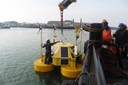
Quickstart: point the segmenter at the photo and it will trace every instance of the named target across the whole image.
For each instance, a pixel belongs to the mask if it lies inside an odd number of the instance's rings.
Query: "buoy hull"
[[[52,64],[45,64],[45,63],[41,61],[41,57],[40,59],[34,61],[34,70],[38,72],[48,72],[53,70],[54,68]]]
[[[75,67],[65,66],[61,66],[61,74],[66,77],[71,78],[77,78],[80,73],[82,69],[82,65],[77,66],[79,67]]]

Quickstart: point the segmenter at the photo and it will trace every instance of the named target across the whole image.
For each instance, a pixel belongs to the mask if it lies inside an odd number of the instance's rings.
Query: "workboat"
[[[102,24],[100,23],[92,23],[88,24],[84,24],[82,28],[84,29],[82,30],[88,31],[90,33],[89,36],[89,40],[86,42],[85,43],[84,50],[85,48],[85,56],[81,73],[80,74],[75,80],[64,80],[62,84],[63,85],[127,85],[128,83],[127,79],[128,77],[128,44],[124,45],[124,48],[122,53],[121,54],[120,49],[114,42],[112,43],[103,42],[102,39]],[[108,47],[110,47],[114,49],[112,50],[108,49]]]
[[[85,55],[84,57],[82,70],[79,76],[74,80],[64,80],[62,84],[63,85],[127,85],[128,83],[128,79],[127,81],[128,75],[128,44],[124,45],[124,48],[121,54],[120,49],[114,42],[110,44],[111,43],[102,42],[102,24],[100,23],[89,23],[91,24],[85,23],[82,27],[82,29],[89,32],[89,39],[86,43],[85,41],[84,49]],[[70,4],[77,1],[78,0],[63,0],[59,5],[62,14],[63,12],[63,10],[67,8]],[[110,47],[114,49],[112,50],[108,49],[108,47]],[[111,79],[113,80],[110,80]]]

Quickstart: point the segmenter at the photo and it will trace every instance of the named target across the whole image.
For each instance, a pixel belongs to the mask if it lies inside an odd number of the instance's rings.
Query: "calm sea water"
[[[58,69],[52,72],[43,74],[41,73],[35,73],[33,66],[33,62],[40,57],[40,36],[38,33],[38,29],[18,28],[13,28],[9,29],[0,29],[0,85],[60,85],[64,78],[65,77],[61,76],[60,72]],[[59,40],[74,42],[75,41],[74,30],[64,30],[64,37],[60,35],[60,30],[57,30],[57,32]],[[53,30],[51,29],[46,29],[44,30],[43,31],[43,43],[45,43],[47,39],[51,39],[52,42]],[[88,33],[84,32],[83,31],[84,36],[83,37],[83,42],[87,40],[88,38]]]
[[[60,71],[58,67],[54,70],[52,72],[46,73],[35,73],[33,66],[34,61],[40,57],[40,36],[38,33],[38,29],[19,28],[13,28],[9,29],[0,29],[0,85],[61,85],[62,81],[65,79],[60,73]],[[74,30],[64,30],[64,36],[61,36],[60,31],[61,30],[57,30],[58,38],[59,40],[73,42],[75,43],[75,37]],[[44,30],[43,31],[43,43],[45,43],[47,39],[50,39],[52,42],[53,34],[53,29],[46,29]],[[128,84],[128,80],[126,79],[124,79],[120,81],[118,79],[114,79],[116,80],[110,78],[109,77],[108,82],[114,82],[115,81],[120,83],[120,82],[124,83],[121,85],[126,85]],[[83,45],[86,40],[87,40],[89,36],[87,32],[83,31]],[[44,53],[44,48],[43,51]],[[83,50],[82,51],[83,53]]]

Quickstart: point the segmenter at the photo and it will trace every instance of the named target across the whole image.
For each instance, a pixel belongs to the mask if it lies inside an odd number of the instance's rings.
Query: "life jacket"
[[[104,29],[102,32],[102,41],[108,43],[112,43],[112,41],[111,30],[109,29]],[[108,49],[109,51],[109,46],[104,44],[102,44],[102,47]],[[111,49],[110,48],[110,50],[111,50]]]
[[[102,33],[102,40],[103,42],[107,42],[111,43],[112,41],[111,30],[109,29],[106,30],[105,28]]]

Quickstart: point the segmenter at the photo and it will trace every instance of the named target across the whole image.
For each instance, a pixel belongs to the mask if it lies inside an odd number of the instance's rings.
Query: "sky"
[[[103,19],[106,19],[108,22],[110,26],[118,26],[119,23],[126,23],[124,24],[128,25],[128,4],[128,0],[77,0],[77,2],[76,3],[72,3],[68,8],[64,10],[64,20],[70,20],[74,19],[77,22],[79,22],[81,18],[84,22],[94,23],[95,22],[102,22]],[[0,22],[9,21],[26,22],[34,23],[38,21],[39,22],[43,23],[47,23],[49,21],[59,21],[60,19],[60,11],[58,5],[62,0],[0,0]]]

